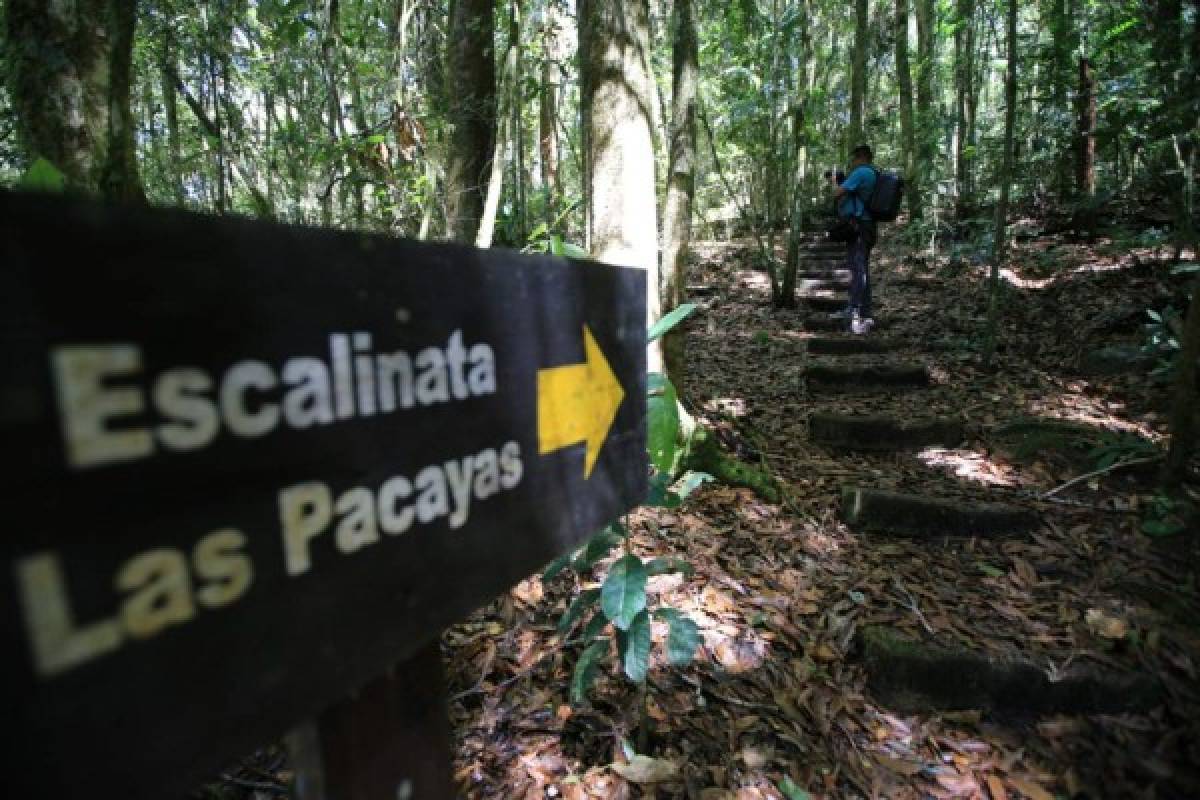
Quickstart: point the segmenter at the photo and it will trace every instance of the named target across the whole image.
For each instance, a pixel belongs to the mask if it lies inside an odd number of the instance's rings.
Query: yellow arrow
[[[588,327],[583,325],[585,362],[538,370],[537,376],[538,430],[539,453],[544,455],[581,442],[585,443],[585,479],[590,476],[624,396],[624,392]]]

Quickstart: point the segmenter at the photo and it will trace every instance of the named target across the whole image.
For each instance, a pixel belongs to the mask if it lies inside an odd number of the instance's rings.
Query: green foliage
[[[601,608],[610,621],[620,630],[628,629],[634,617],[645,609],[646,601],[645,587],[648,576],[644,563],[636,555],[628,554],[617,561],[610,569],[601,589]]]
[[[1172,536],[1184,532],[1188,529],[1187,517],[1196,515],[1196,510],[1190,504],[1159,491],[1153,498],[1142,520],[1141,531],[1146,535],[1157,538]]]
[[[19,181],[18,188],[28,191],[58,193],[65,191],[66,185],[66,179],[62,172],[53,164],[44,158],[39,157],[31,165]]]
[[[678,411],[678,398],[673,384],[662,373],[651,373],[647,380],[648,389],[647,408],[647,445],[651,463],[658,471],[669,474],[674,470],[676,458],[676,446],[680,422]]]
[[[1100,443],[1089,452],[1088,456],[1095,464],[1097,470],[1104,470],[1117,463],[1157,456],[1161,452],[1155,443],[1135,434],[1126,433],[1110,434],[1102,436]]]
[[[1183,326],[1183,314],[1173,306],[1169,306],[1160,312],[1152,309],[1145,311],[1149,320],[1144,326],[1143,352],[1155,358],[1157,364],[1150,375],[1160,383],[1169,383],[1173,375],[1176,358],[1181,350],[1181,338]]]
[[[580,656],[573,670],[569,693],[571,702],[575,704],[582,704],[586,697],[586,693],[594,682],[601,658],[607,653],[610,647],[610,642],[606,639],[600,639],[588,645]]]
[[[785,776],[778,786],[780,792],[789,800],[811,800],[811,795],[807,792],[795,784],[789,777]]]
[[[617,634],[618,648],[626,676],[631,680],[639,683],[644,681],[648,670],[650,653],[652,642],[652,632],[649,615],[644,609],[634,617],[625,631],[618,630]]]
[[[652,342],[668,332],[697,310],[698,306],[692,303],[684,303],[673,309],[657,321],[650,329],[647,335],[648,342]]]
[[[564,636],[585,620],[581,640],[587,644],[575,667],[571,682],[571,702],[582,703],[596,678],[600,661],[613,642],[603,633],[611,623],[622,670],[630,680],[640,683],[646,679],[652,645],[652,618],[667,623],[666,655],[669,664],[680,667],[690,662],[699,643],[699,631],[694,621],[672,607],[647,608],[646,588],[648,577],[676,572],[692,575],[693,568],[684,558],[660,557],[646,561],[631,552],[628,529],[618,521],[593,535],[583,546],[554,560],[542,573],[545,582],[569,570],[581,576],[593,571],[616,548],[623,545],[625,552],[610,565],[599,587],[582,590],[569,605],[558,624],[558,632]],[[675,389],[664,375],[654,374],[648,379],[648,450],[653,466],[645,506],[675,509],[696,489],[714,477],[702,472],[686,472],[673,487],[671,477],[677,459],[676,444],[680,431]],[[661,333],[682,320],[690,311],[676,315]]]

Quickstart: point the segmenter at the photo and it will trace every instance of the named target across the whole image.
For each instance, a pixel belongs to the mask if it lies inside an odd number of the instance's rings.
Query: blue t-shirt
[[[867,220],[871,220],[867,205],[875,187],[877,178],[875,170],[868,165],[861,165],[854,169],[840,186],[847,191],[842,197],[839,204],[839,216],[846,218],[854,217]]]

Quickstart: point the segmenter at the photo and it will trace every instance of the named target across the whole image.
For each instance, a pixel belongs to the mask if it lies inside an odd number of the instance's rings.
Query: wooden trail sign
[[[417,652],[439,632],[645,498],[645,273],[597,264],[163,211],[118,211],[64,198],[0,194],[0,356],[5,369],[0,418],[10,469],[0,491],[6,515],[0,575],[1,698],[11,743],[4,753],[5,783],[20,797],[160,797],[189,786]]]

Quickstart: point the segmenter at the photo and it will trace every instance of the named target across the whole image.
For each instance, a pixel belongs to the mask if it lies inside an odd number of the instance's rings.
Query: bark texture
[[[578,7],[583,122],[585,141],[589,236],[592,255],[600,261],[646,269],[648,324],[658,320],[660,313],[654,145],[654,91],[651,74],[648,0],[581,0]],[[664,367],[660,343],[648,346],[648,370],[660,373]]]
[[[136,0],[79,0],[73,3],[47,3],[43,0],[8,0],[6,13],[7,23],[8,80],[22,144],[29,156],[49,160],[64,174],[69,188],[123,202],[145,202],[138,175],[134,147],[134,122],[130,101],[132,48],[136,16]]]
[[[669,311],[686,300],[686,263],[689,250],[696,153],[696,108],[698,77],[698,45],[692,0],[676,0],[674,10],[672,104],[669,133],[670,141],[669,165],[663,227],[664,246],[662,264],[663,273],[662,308]],[[678,389],[682,389],[686,366],[683,329],[677,327],[664,337],[663,349],[668,376]]]
[[[1090,61],[1084,57],[1079,63],[1079,90],[1078,101],[1079,107],[1077,137],[1077,189],[1081,197],[1089,197],[1095,194],[1096,185],[1095,174],[1095,137],[1097,108],[1095,79]]]
[[[922,205],[920,197],[920,188],[915,176],[916,144],[913,111],[913,89],[909,59],[908,38],[910,12],[908,0],[896,0],[895,27],[895,48],[896,70],[899,95],[900,122],[905,175],[908,182],[906,193],[910,216],[914,219],[919,219],[922,215]]]
[[[864,122],[867,79],[866,75],[869,28],[869,13],[868,0],[856,0],[856,20],[854,41],[851,95],[851,115],[848,146],[853,147],[865,141]]]
[[[488,177],[488,164],[493,148],[496,124],[496,80],[493,48],[494,10],[493,0],[454,0],[450,12],[446,77],[446,95],[451,128],[446,176],[446,200],[447,234],[452,240],[469,243],[475,241],[483,211],[485,189]]]

